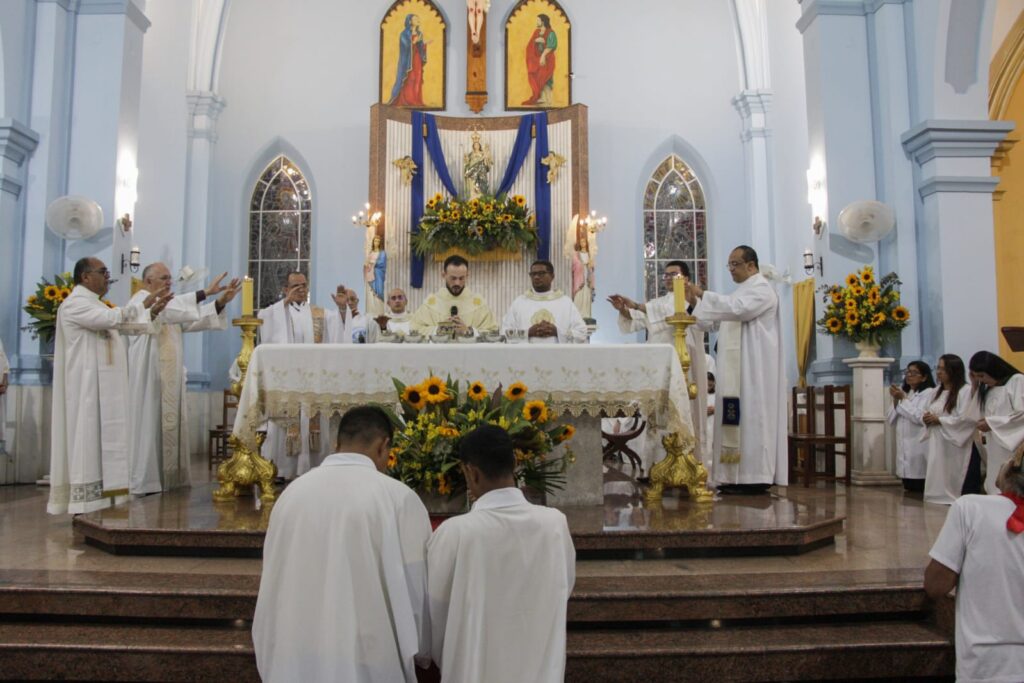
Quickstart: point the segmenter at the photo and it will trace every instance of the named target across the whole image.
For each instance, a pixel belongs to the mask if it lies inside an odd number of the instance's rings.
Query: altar
[[[258,450],[257,432],[267,419],[297,419],[303,409],[310,415],[320,412],[331,414],[367,403],[398,404],[394,380],[407,384],[419,383],[428,376],[451,377],[466,386],[471,382],[480,381],[490,390],[519,381],[528,387],[527,398],[546,401],[551,419],[571,420],[578,432],[570,444],[577,461],[568,469],[566,488],[548,499],[554,505],[600,505],[603,499],[600,417],[641,412],[652,426],[672,431],[691,431],[686,382],[675,351],[669,344],[617,345],[502,344],[466,344],[284,345],[267,343],[257,347],[251,357],[235,420],[234,434],[247,448]]]

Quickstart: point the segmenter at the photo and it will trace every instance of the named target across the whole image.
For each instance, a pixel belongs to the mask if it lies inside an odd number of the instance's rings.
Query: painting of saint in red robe
[[[388,103],[392,105],[411,107],[424,107],[423,94],[423,73],[427,60],[427,46],[430,41],[426,41],[421,30],[419,17],[415,14],[408,14],[405,19],[405,27],[399,37],[399,53],[395,83]]]
[[[526,46],[525,52],[526,60],[526,67],[531,93],[531,97],[522,102],[522,106],[552,106],[552,93],[554,86],[554,75],[556,63],[557,37],[551,27],[550,17],[546,14],[538,14],[536,28]]]

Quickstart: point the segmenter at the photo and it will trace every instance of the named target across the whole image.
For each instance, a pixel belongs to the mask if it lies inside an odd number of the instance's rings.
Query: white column
[[[766,263],[778,263],[778,258],[775,252],[773,195],[771,185],[771,131],[767,124],[767,115],[772,95],[770,90],[745,90],[732,99],[732,103],[740,115],[743,127],[741,137],[743,143],[749,204],[749,217],[751,233],[751,246],[758,252],[760,260]]]
[[[188,160],[186,182],[185,221],[181,263],[197,269],[210,263],[208,251],[208,229],[210,170],[214,144],[216,140],[216,121],[226,102],[211,91],[189,91],[186,96],[190,118],[188,133]],[[189,388],[207,388],[211,381],[206,368],[206,355],[203,351],[206,335],[186,335],[185,350],[185,363],[189,371]]]
[[[901,483],[888,469],[886,454],[886,392],[885,373],[893,362],[894,358],[853,358],[842,361],[853,371],[852,394],[852,430],[851,439],[852,463],[847,463],[851,470],[851,483],[855,485],[890,485]]]
[[[81,0],[76,26],[70,146],[68,161],[68,193],[91,197],[103,208],[106,225],[112,227],[116,218],[124,213],[135,214],[136,187],[138,172],[138,123],[141,86],[143,35],[149,24],[141,9],[131,0]],[[69,244],[66,253],[67,268],[82,256],[96,256],[104,260],[118,281],[112,288],[109,298],[122,305],[129,298],[131,272],[120,273],[122,256],[127,258],[133,238],[123,236],[118,229],[109,229],[87,241]]]

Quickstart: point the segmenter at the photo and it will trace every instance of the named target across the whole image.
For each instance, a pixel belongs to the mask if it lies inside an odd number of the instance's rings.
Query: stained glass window
[[[703,287],[707,286],[707,255],[706,212],[704,194],[699,181],[689,167],[674,153],[661,162],[650,178],[644,193],[643,208],[643,245],[645,292],[647,300],[666,294],[660,276],[668,260],[686,261],[695,280]]]
[[[310,278],[311,206],[311,193],[307,182],[299,168],[284,155],[273,160],[262,173],[252,192],[249,219],[249,274],[254,280],[256,307],[262,308],[275,302],[281,297],[283,281],[289,272],[298,271]]]

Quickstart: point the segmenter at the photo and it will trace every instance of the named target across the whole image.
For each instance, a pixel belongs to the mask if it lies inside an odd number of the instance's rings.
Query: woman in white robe
[[[924,492],[924,502],[949,505],[960,495],[969,460],[977,413],[972,398],[971,386],[966,382],[966,372],[962,359],[952,354],[940,356],[936,372],[938,383],[922,419],[928,428],[923,439],[927,446],[927,462]]]
[[[923,417],[934,393],[935,385],[930,366],[922,361],[914,361],[909,363],[904,374],[904,382],[902,386],[892,385],[890,391],[893,401],[887,417],[896,432],[896,473],[903,481],[905,491],[923,492],[927,464],[927,445],[924,440],[926,429]]]
[[[984,483],[984,493],[995,495],[999,493],[995,480],[1002,465],[1024,441],[1024,375],[998,355],[982,350],[971,357],[970,370],[980,383],[977,391],[980,416],[977,425],[978,429],[984,436],[987,472]]]

